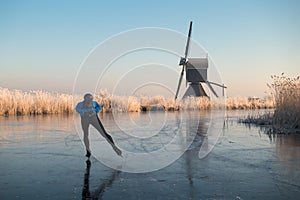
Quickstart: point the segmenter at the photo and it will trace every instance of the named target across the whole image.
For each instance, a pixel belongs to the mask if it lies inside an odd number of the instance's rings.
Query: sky
[[[287,76],[294,77],[300,75],[300,1],[294,0],[253,0],[249,1],[231,0],[205,0],[183,1],[171,0],[161,1],[157,0],[149,1],[75,1],[27,1],[1,0],[0,8],[0,87],[25,90],[45,90],[71,93],[78,69],[83,61],[97,45],[112,36],[131,29],[147,27],[159,27],[174,30],[186,35],[188,28],[189,21],[193,21],[193,29],[192,38],[203,46],[215,63],[227,88],[227,96],[264,96],[264,92],[268,90],[266,84],[271,82],[271,75],[278,75],[284,72]],[[178,71],[178,77],[181,69],[174,66]]]

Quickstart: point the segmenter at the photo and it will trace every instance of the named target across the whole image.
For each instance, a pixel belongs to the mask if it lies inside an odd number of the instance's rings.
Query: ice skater
[[[84,97],[84,101],[78,103],[76,107],[76,111],[80,114],[81,118],[81,123],[84,135],[84,142],[86,150],[86,157],[90,157],[91,156],[91,152],[89,142],[89,134],[88,130],[90,124],[97,129],[99,133],[103,136],[112,147],[115,152],[121,157],[122,153],[120,149],[116,146],[111,136],[107,133],[102,124],[97,114],[98,114],[101,109],[101,106],[95,101],[93,101],[93,96],[90,94],[85,94]]]

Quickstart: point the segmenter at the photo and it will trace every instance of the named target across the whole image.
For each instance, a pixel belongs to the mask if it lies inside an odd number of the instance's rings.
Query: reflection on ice
[[[48,143],[59,141],[68,137],[66,142],[71,139],[69,134],[65,134],[71,132],[75,132],[72,118],[64,115],[42,115],[38,116],[22,116],[0,117],[0,125],[1,129],[0,136],[0,145],[10,145],[14,144],[19,145],[24,145]]]
[[[117,174],[121,172],[120,171],[111,169],[113,170],[112,171],[111,173],[105,180],[99,183],[101,184],[95,190],[91,192],[90,189],[89,179],[90,177],[90,171],[92,163],[89,158],[87,161],[86,159],[86,167],[84,177],[84,181],[82,191],[82,200],[95,199],[101,199],[102,196],[104,192],[107,187],[111,187],[112,184],[116,178]]]
[[[288,173],[289,177],[300,179],[300,176],[298,172],[300,171],[300,136],[298,135],[272,135],[272,140],[275,144],[275,151],[279,161],[283,163],[282,166],[282,170]]]

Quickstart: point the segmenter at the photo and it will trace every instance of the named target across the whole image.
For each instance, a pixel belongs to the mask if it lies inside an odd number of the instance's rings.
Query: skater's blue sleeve
[[[98,114],[101,109],[101,106],[95,101],[94,100],[93,104],[96,114]]]
[[[82,116],[85,112],[90,112],[94,110],[91,108],[83,108],[83,103],[81,102],[79,103],[78,103],[76,107],[76,111]]]
[[[82,102],[81,102],[77,104],[76,107],[76,112],[78,112],[81,116],[84,112],[82,106]]]
[[[85,110],[87,109],[84,109],[82,104],[84,103],[81,102],[79,103],[78,103],[76,107],[76,111],[81,115],[83,115],[86,111]]]

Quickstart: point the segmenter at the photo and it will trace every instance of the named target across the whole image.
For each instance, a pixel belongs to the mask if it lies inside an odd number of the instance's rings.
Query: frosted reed
[[[143,96],[119,96],[110,94],[107,90],[101,90],[95,95],[95,99],[102,107],[101,112],[105,113],[110,112],[131,112],[154,111],[169,111],[192,110],[222,109],[226,107],[228,109],[249,109],[274,108],[275,104],[273,98],[269,97],[262,99],[258,99],[239,97],[211,100],[207,97],[188,97],[183,100],[176,100],[173,98],[166,98],[162,96],[155,96],[151,97]],[[40,91],[31,91],[27,92],[19,90],[10,90],[6,88],[0,88],[0,115],[4,116],[13,115],[28,115],[51,114],[70,114],[74,113],[74,108],[78,102],[83,100],[83,97],[76,95],[66,94],[54,92]]]

